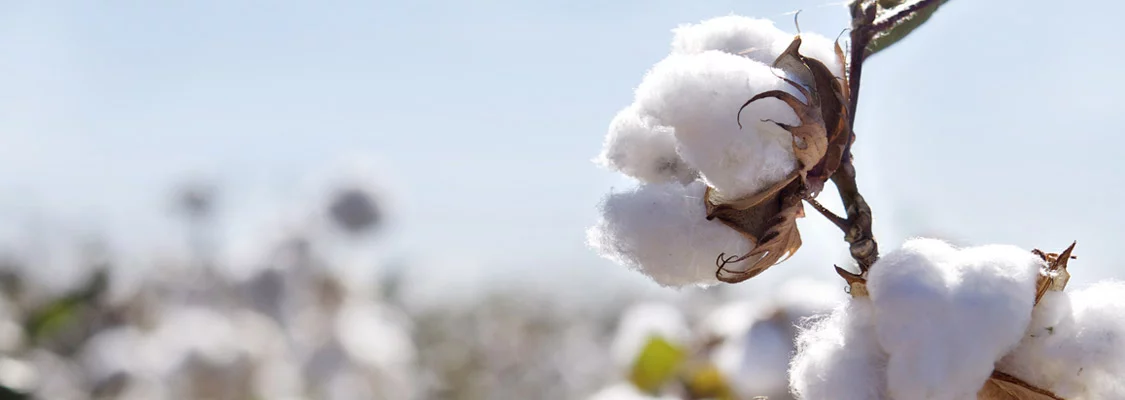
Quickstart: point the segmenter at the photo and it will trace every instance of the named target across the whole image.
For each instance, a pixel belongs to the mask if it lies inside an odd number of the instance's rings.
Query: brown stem
[[[831,177],[836,186],[846,210],[846,219],[845,240],[849,243],[851,256],[858,262],[861,273],[865,273],[878,259],[878,249],[871,228],[872,219],[870,208],[858,189],[855,178],[856,174],[851,155],[851,146],[854,141],[854,125],[858,103],[862,69],[866,56],[866,48],[876,31],[873,30],[877,7],[875,3],[855,0],[851,7],[852,21],[850,59],[848,64],[849,104],[848,109],[848,125],[847,134],[849,138],[839,167]]]
[[[871,211],[863,196],[859,192],[855,178],[855,168],[850,161],[843,163],[837,171],[833,174],[832,179],[838,190],[846,211],[848,228],[844,238],[850,245],[850,252],[853,258],[858,263],[861,273],[865,273],[878,259],[878,247],[872,232],[872,216]]]

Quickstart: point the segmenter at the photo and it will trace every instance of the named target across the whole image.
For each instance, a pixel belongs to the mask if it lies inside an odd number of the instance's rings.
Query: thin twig
[[[812,197],[805,197],[804,200],[836,226],[846,233],[848,232],[849,228],[848,221],[844,218],[839,216],[824,206]]]

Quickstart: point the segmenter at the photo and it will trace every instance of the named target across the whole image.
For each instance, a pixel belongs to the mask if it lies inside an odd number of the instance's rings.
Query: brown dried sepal
[[[1036,387],[1022,380],[1008,374],[998,371],[994,371],[989,379],[978,393],[977,400],[1065,400],[1047,390]]]
[[[783,261],[796,252],[802,244],[796,220],[804,216],[802,200],[798,193],[801,188],[798,181],[791,180],[789,184],[769,196],[764,197],[759,203],[743,208],[713,203],[712,199],[718,194],[709,188],[704,196],[708,209],[708,219],[717,219],[729,227],[743,234],[755,247],[746,255],[727,256],[721,253],[716,261],[718,268],[716,275],[718,280],[729,283],[738,283],[756,276],[770,267]],[[747,262],[749,266],[739,269],[731,269],[728,265]]]
[[[1076,244],[1075,242],[1061,253],[1045,253],[1038,249],[1034,249],[1033,253],[1039,256],[1046,264],[1040,271],[1040,275],[1037,281],[1037,287],[1035,299],[1035,304],[1038,304],[1044,295],[1049,291],[1063,291],[1067,285],[1070,275],[1067,269],[1068,261],[1077,257],[1072,255],[1072,251]]]
[[[774,98],[782,101],[792,108],[801,124],[793,126],[770,120],[793,135],[793,149],[799,165],[797,170],[805,192],[813,199],[823,188],[824,184],[840,165],[849,143],[852,139],[847,108],[847,90],[822,61],[800,55],[799,50],[802,40],[798,34],[786,50],[774,61],[773,66],[799,80],[810,84],[810,88],[784,77],[780,77],[806,98],[805,103],[787,92],[776,90],[759,93],[742,105],[738,113],[757,99]],[[837,43],[837,57],[843,52]]]
[[[862,297],[870,297],[866,287],[866,280],[861,274],[854,274],[838,266],[834,266],[837,273],[839,275],[845,280],[848,285],[849,293],[853,298]]]

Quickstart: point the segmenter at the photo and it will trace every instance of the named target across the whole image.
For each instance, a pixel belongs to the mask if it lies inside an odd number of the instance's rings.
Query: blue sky
[[[598,152],[609,120],[627,104],[646,69],[666,55],[674,26],[732,13],[769,18],[792,32],[790,11],[802,9],[801,28],[834,37],[847,23],[845,8],[820,1],[684,1],[460,2],[429,0],[412,2],[177,2],[93,3],[1,2],[0,16],[0,215],[16,226],[31,214],[105,229],[136,245],[162,232],[167,191],[178,177],[197,172],[219,177],[225,186],[235,226],[295,198],[302,179],[348,155],[363,154],[383,164],[401,202],[399,232],[403,251],[428,262],[452,263],[450,283],[518,276],[546,287],[574,286],[581,291],[652,286],[641,277],[600,259],[584,246],[584,229],[596,220],[596,203],[611,187],[624,188],[632,183],[589,162]],[[875,210],[877,234],[886,250],[912,235],[940,235],[966,244],[1003,243],[1059,250],[1078,239],[1076,283],[1122,275],[1117,252],[1125,219],[1119,116],[1125,84],[1118,74],[1124,47],[1118,27],[1125,5],[1108,1],[1067,8],[1054,1],[952,1],[906,41],[872,58],[865,68],[856,146],[860,183]],[[847,262],[844,244],[828,224],[813,216],[802,221],[807,246],[792,260],[745,287],[750,291],[784,277],[800,274],[832,279],[831,264]]]

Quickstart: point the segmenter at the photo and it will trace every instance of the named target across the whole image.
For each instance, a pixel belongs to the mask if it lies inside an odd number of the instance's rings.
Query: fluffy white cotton
[[[792,41],[793,36],[776,27],[772,21],[733,15],[711,18],[698,24],[685,24],[673,30],[675,36],[672,43],[672,54],[696,54],[711,50],[716,50],[733,54],[742,53],[745,57],[770,65],[780,52],[775,50],[776,43]]]
[[[710,50],[716,50],[732,54],[739,54],[747,58],[769,65],[790,45],[795,36],[778,28],[770,20],[731,15],[706,20],[698,24],[682,25],[674,30],[675,35],[672,45],[672,54],[697,54]],[[835,41],[817,33],[805,32],[800,34],[802,41],[800,52],[804,56],[814,58],[822,62],[838,77],[843,77],[841,66],[835,52]]]
[[[616,365],[623,370],[630,368],[645,345],[652,337],[659,337],[672,343],[683,345],[687,342],[690,336],[690,330],[682,313],[672,305],[658,302],[635,304],[624,312],[618,325],[615,337],[611,346],[611,355]]]
[[[1025,337],[1020,344],[999,363],[998,369],[1018,377],[1067,399],[1125,399],[1125,383],[1120,380],[1125,374],[1125,282],[1103,282],[1082,290],[1048,293],[1036,307]]]
[[[642,114],[634,104],[620,111],[610,124],[603,149],[596,161],[601,166],[619,171],[646,183],[680,182],[685,183],[692,181],[698,176],[698,172],[684,161],[676,151],[676,140],[670,127],[656,125],[650,116]]]
[[[602,217],[587,233],[588,243],[603,256],[646,274],[663,286],[705,285],[717,283],[715,259],[722,253],[729,255],[744,254],[752,248],[749,241],[739,233],[717,221],[706,221],[703,195],[706,187],[702,182],[696,181],[686,186],[676,183],[646,184],[630,191],[610,194],[601,205]]]
[[[886,367],[887,357],[876,340],[872,302],[865,298],[856,298],[839,307],[828,316],[818,321],[806,330],[801,331],[797,338],[797,353],[792,362],[789,372],[792,392],[798,399],[809,400],[882,400],[891,398],[886,392]]]
[[[795,125],[799,123],[792,109],[777,99],[764,99],[747,106],[739,116],[739,109],[745,102],[758,93],[776,89],[797,92],[777,76],[782,72],[754,60],[718,51],[706,51],[695,55],[673,55],[654,66],[637,89],[636,100],[640,112],[652,116],[655,123],[671,127],[678,142],[677,150],[684,160],[699,170],[706,181],[726,196],[739,197],[755,193],[783,179],[797,167],[792,145],[792,135],[764,119]],[[737,126],[741,119],[743,127]]]
[[[901,249],[885,254],[872,268],[867,285],[876,315],[876,335],[881,346],[889,355],[887,381],[889,394],[896,399],[975,399],[977,392],[990,375],[995,363],[1020,341],[1030,321],[1036,281],[1042,261],[1029,251],[1012,246],[997,245],[958,249],[942,241],[930,239],[914,239],[906,242]]]

